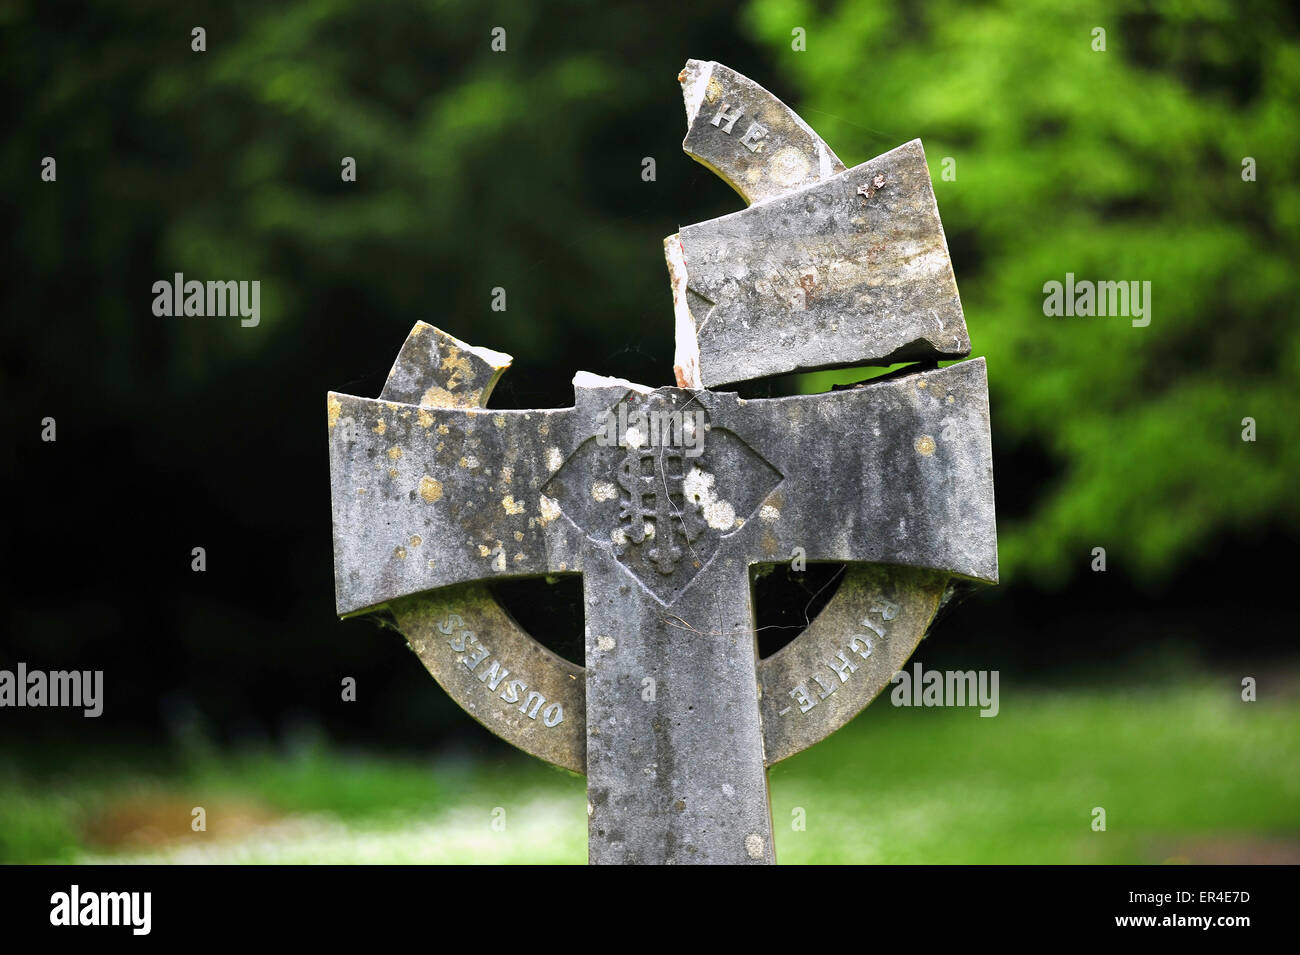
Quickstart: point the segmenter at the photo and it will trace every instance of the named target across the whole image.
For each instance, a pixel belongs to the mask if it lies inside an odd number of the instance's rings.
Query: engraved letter
[[[858,665],[850,660],[843,651],[839,651],[836,655],[840,662],[838,665],[834,662],[828,662],[827,666],[831,668],[839,677],[841,683],[847,682],[849,675],[856,671]]]
[[[890,621],[895,617],[899,609],[899,605],[889,600],[881,599],[871,607],[871,612],[879,613],[885,621]]]
[[[752,122],[740,141],[742,145],[746,146],[751,152],[757,151],[759,145],[759,141],[767,134],[768,130],[758,122]]]
[[[524,713],[531,719],[536,719],[538,710],[545,701],[545,697],[540,693],[536,691],[530,691],[527,697],[520,706],[520,712]],[[531,711],[528,709],[531,703]]]
[[[526,681],[516,679],[509,682],[500,695],[500,698],[507,703],[513,704],[519,702],[522,693],[527,687]]]
[[[730,135],[734,126],[738,119],[742,117],[744,113],[743,109],[739,109],[729,113],[730,105],[724,103],[712,121],[712,125],[721,128],[726,134]],[[725,121],[725,125],[720,125]]]
[[[837,684],[833,684],[827,685],[819,674],[814,674],[813,679],[821,688],[820,699],[824,699],[831,695],[837,688]]]
[[[466,656],[463,661],[466,668],[472,672],[490,653],[489,649],[477,641],[476,637],[472,632],[466,631],[465,634],[469,639],[473,641],[473,648]]]
[[[854,635],[849,642],[849,648],[864,659],[869,658],[873,649],[871,640],[861,635]]]
[[[478,674],[478,679],[486,684],[489,690],[496,691],[502,680],[508,675],[509,671],[502,667],[499,660],[493,660],[490,665]]]

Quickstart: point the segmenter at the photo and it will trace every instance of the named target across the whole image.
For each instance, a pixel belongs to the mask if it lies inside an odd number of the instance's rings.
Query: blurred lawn
[[[1243,704],[1231,684],[1202,682],[1193,688],[1006,692],[997,718],[980,718],[974,709],[895,709],[882,700],[842,732],[772,771],[772,796],[778,855],[783,863],[1300,861],[1300,698]],[[199,754],[159,773],[144,755],[91,759],[50,772],[20,767],[13,753],[0,758],[0,861],[327,862],[583,862],[586,854],[583,780],[525,759],[487,762],[377,758],[303,745],[294,753]],[[198,804],[207,810],[207,832],[190,832],[190,809]],[[1106,808],[1107,832],[1091,832],[1092,809]],[[806,830],[793,829],[796,807],[804,811]],[[504,809],[504,830],[493,829],[493,811]]]

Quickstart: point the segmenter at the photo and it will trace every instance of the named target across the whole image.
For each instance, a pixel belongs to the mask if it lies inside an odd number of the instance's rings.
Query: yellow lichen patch
[[[539,506],[540,516],[537,521],[544,527],[560,515],[560,508],[558,502],[551,498],[545,495],[539,495]]]
[[[401,458],[403,453],[400,446],[394,446],[387,450],[388,457],[392,460],[397,460]]]
[[[443,424],[438,426],[436,430],[439,435],[445,435],[449,433],[449,429],[447,425]]]
[[[512,495],[506,495],[502,500],[502,505],[507,514],[513,515],[522,513],[525,509],[524,503],[515,501]]]
[[[435,385],[428,388],[422,396],[420,404],[426,407],[453,407],[457,405],[456,396],[439,386]]]
[[[541,436],[546,437],[549,433],[549,426],[548,422],[544,421],[538,426],[538,432]]]
[[[930,435],[923,435],[915,440],[915,447],[918,452],[925,456],[929,456],[933,454],[936,448],[935,440]]]
[[[514,531],[514,537],[517,542],[521,542],[524,536],[522,531]]]
[[[415,547],[419,547],[422,543],[422,538],[418,535],[412,535],[410,539],[410,546],[414,548]]]
[[[435,568],[435,562],[432,558],[427,561],[427,568],[431,570]]]
[[[417,419],[420,426],[428,429],[434,424],[434,416],[428,410],[420,409],[417,413]]]
[[[419,492],[421,497],[427,502],[433,503],[441,499],[443,495],[443,488],[441,482],[426,475],[421,478],[419,485]]]
[[[473,370],[469,360],[458,347],[449,344],[446,355],[441,362],[441,368],[444,372],[448,372],[447,381],[447,390],[453,390],[459,387],[464,381],[472,376]]]
[[[396,479],[400,473],[395,469],[390,468],[388,472],[388,476],[392,479]]]
[[[506,420],[504,415],[495,415],[493,419],[494,425],[498,428],[504,428]]]
[[[923,378],[918,381],[917,385],[919,389],[924,389],[928,387],[928,382]]]
[[[397,546],[394,550],[394,556],[398,559],[405,559],[407,555],[406,549],[401,546]]]
[[[379,419],[372,429],[373,432],[379,435],[383,435],[386,431],[386,423],[383,419]]]
[[[335,395],[329,395],[327,402],[327,414],[328,428],[333,429],[336,425],[341,414],[342,406],[341,402]]]

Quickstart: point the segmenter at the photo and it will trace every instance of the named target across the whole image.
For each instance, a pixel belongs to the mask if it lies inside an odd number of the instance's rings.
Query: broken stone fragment
[[[922,145],[917,139],[849,170],[787,106],[752,81],[717,64],[690,61],[681,76],[689,121],[684,150],[730,183],[752,206],[740,212],[686,227],[664,241],[675,310],[677,383],[684,387],[715,387],[799,371],[969,355],[970,343]]]

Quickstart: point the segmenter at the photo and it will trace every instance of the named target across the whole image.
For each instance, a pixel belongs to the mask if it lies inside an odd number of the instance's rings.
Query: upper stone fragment
[[[687,154],[715,172],[751,205],[828,178],[846,167],[813,130],[796,113],[768,91],[746,77],[718,63],[689,60],[678,78],[682,85],[689,129],[682,145]]]
[[[710,388],[799,371],[928,359],[955,359],[970,354],[970,342],[923,148],[916,139],[848,171],[804,121],[762,87],[719,64],[689,61],[681,76],[688,120],[684,151],[719,174],[753,205],[740,212],[686,227],[665,241],[676,320],[675,372],[679,387]]]

